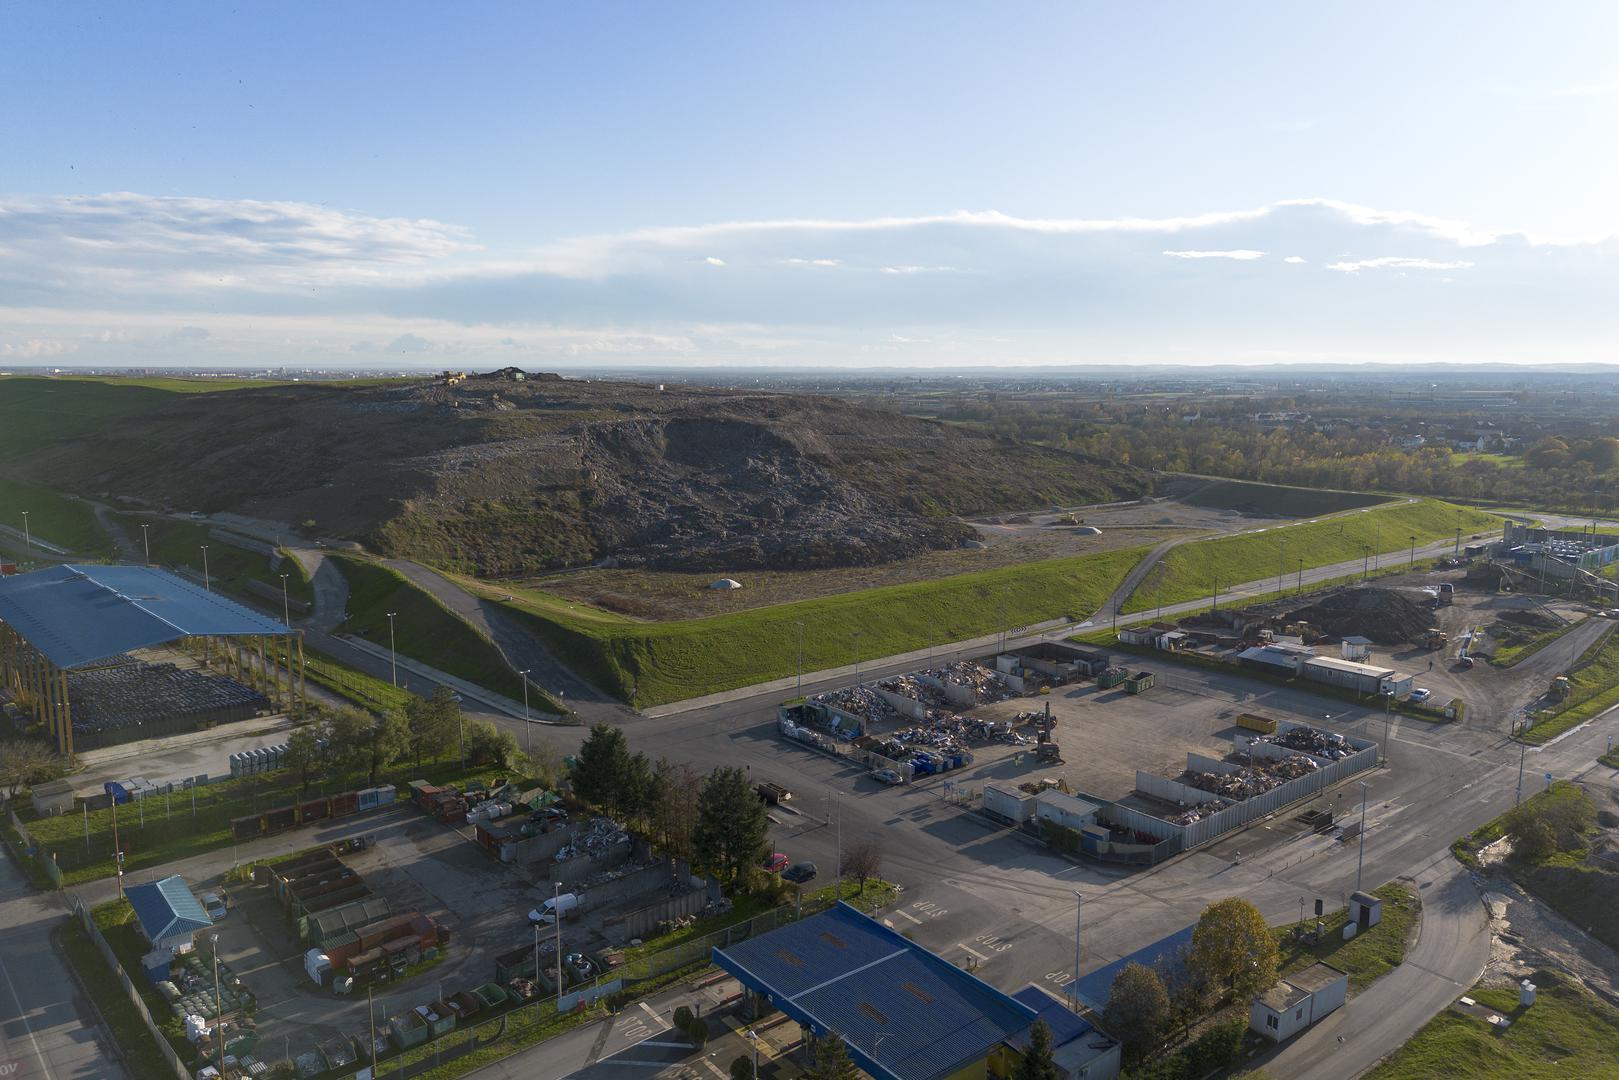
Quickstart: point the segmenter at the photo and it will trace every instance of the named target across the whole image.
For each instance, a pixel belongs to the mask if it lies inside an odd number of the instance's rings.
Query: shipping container
[[[330,800],[324,797],[298,804],[298,818],[301,823],[308,823],[324,819],[330,816]]]
[[[424,1008],[428,1011],[423,1017],[429,1025],[430,1037],[436,1038],[450,1032],[456,1025],[456,1014],[447,1001],[438,1000],[429,1002],[420,1008]]]
[[[397,796],[396,788],[392,785],[384,785],[375,789],[377,796],[377,804],[380,806],[392,805],[396,800]]]
[[[1132,694],[1140,694],[1154,685],[1154,674],[1149,671],[1140,671],[1131,676],[1125,683],[1126,692]]]
[[[286,806],[267,811],[264,815],[266,833],[274,833],[284,831],[296,826],[296,807]]]
[[[1097,677],[1099,687],[1105,689],[1115,687],[1126,681],[1129,676],[1126,669],[1118,667],[1109,667],[1101,672]]]
[[[262,819],[258,816],[248,816],[232,820],[232,834],[237,841],[249,839],[259,836],[263,830]]]
[[[358,808],[358,793],[351,791],[340,794],[331,797],[331,816],[336,817],[346,816],[355,812]]]
[[[335,966],[344,967],[348,960],[361,952],[358,935],[352,931],[344,931],[327,937],[321,946],[321,950]]]
[[[1274,734],[1278,726],[1278,720],[1247,713],[1240,713],[1236,719],[1236,725],[1243,728],[1267,734]]]
[[[413,1011],[400,1014],[390,1020],[390,1027],[395,1044],[402,1051],[425,1043],[429,1036],[429,1028],[427,1022]]]

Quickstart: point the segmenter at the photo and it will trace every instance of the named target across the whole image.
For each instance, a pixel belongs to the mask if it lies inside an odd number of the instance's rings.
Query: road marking
[[[705,1057],[698,1060],[716,1077],[720,1080],[730,1080],[729,1075],[721,1070]]]
[[[22,1022],[36,1058],[43,1068],[48,1080],[54,1080],[55,1075],[39,1046],[37,1039],[16,990],[8,968],[0,960],[0,973],[4,978],[18,1011],[17,1016]]]
[[[958,947],[981,961],[987,962],[990,957],[963,943],[958,943]]]
[[[657,1041],[649,1039],[636,1044],[641,1046],[690,1048],[691,1044],[686,1042],[676,1041]]]
[[[595,1064],[609,1064],[615,1066],[623,1066],[644,1067],[660,1069],[668,1068],[671,1064],[670,1062],[643,1061],[617,1058],[607,1058]]]
[[[922,920],[918,919],[904,911],[896,910],[894,914],[907,920],[916,925],[922,925]]]
[[[645,1001],[638,1003],[640,1008],[644,1011],[646,1015],[654,1025],[656,1031],[668,1030],[668,1028],[655,1011],[650,1008]]]

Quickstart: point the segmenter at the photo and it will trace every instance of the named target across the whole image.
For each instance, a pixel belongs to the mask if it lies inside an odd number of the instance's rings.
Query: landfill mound
[[[1359,587],[1330,593],[1308,606],[1294,611],[1287,616],[1287,622],[1306,622],[1318,633],[1326,637],[1362,636],[1378,644],[1390,645],[1419,640],[1432,622],[1432,613],[1399,591],[1372,587]]]
[[[1542,611],[1534,609],[1508,609],[1500,612],[1497,616],[1499,621],[1540,629],[1558,629],[1562,624],[1557,618]]]

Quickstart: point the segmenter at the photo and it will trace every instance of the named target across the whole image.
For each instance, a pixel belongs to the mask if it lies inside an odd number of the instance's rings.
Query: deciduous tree
[[[0,738],[0,784],[4,785],[7,800],[13,799],[21,788],[47,781],[66,772],[66,763],[50,744],[40,738]]]
[[[1205,986],[1217,991],[1228,986],[1241,1000],[1266,989],[1275,983],[1279,962],[1278,947],[1262,915],[1251,902],[1234,897],[1208,905],[1194,928],[1190,960],[1193,973]]]
[[[1126,1055],[1133,1061],[1139,1061],[1154,1049],[1161,1040],[1170,1018],[1170,1001],[1162,981],[1156,971],[1141,964],[1133,962],[1125,965],[1115,978],[1104,1013],[1104,1026],[1125,1044]]]
[[[862,837],[854,840],[843,850],[841,874],[846,877],[854,877],[857,881],[862,894],[867,881],[881,874],[881,849],[876,840],[870,837]]]

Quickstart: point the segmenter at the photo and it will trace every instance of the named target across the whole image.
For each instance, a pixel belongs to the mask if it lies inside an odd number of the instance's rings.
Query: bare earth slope
[[[185,396],[71,439],[44,445],[7,465],[71,491],[128,495],[183,510],[230,511],[301,523],[320,534],[355,539],[379,550],[482,576],[514,575],[599,562],[685,569],[797,569],[876,563],[969,541],[973,534],[956,516],[1048,505],[1097,502],[1146,494],[1151,480],[1138,469],[811,396],[564,380],[544,375],[519,381],[493,374],[450,386],[434,379],[369,386],[285,385]]]

